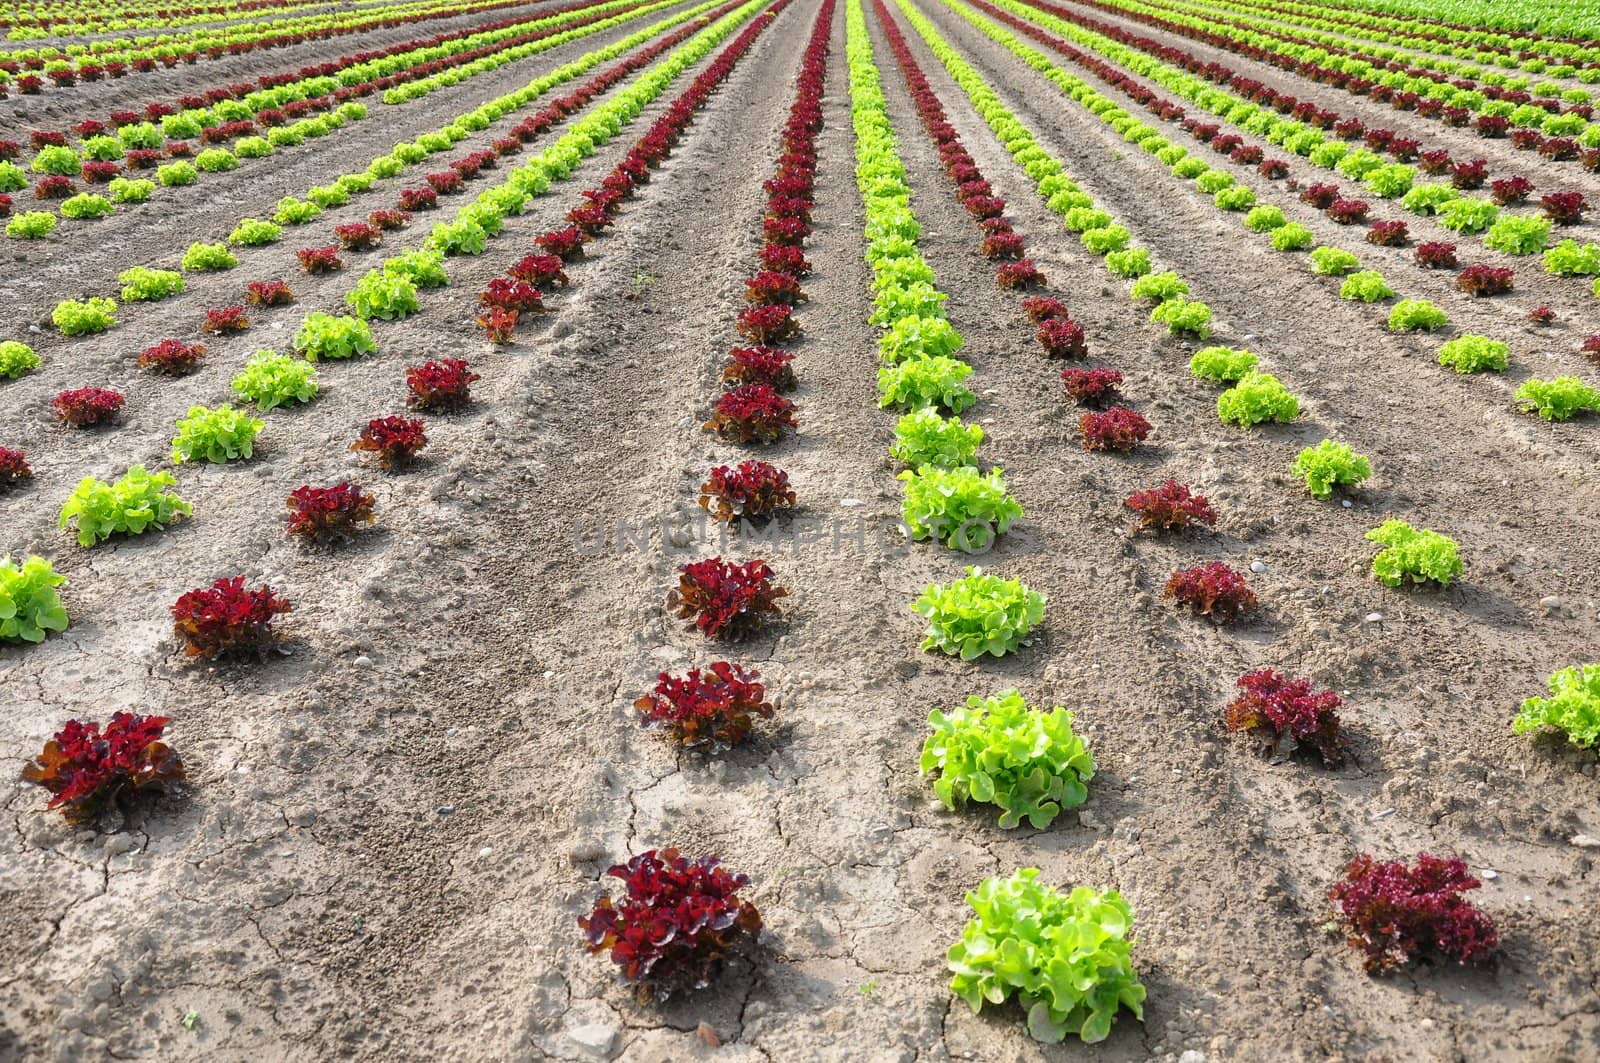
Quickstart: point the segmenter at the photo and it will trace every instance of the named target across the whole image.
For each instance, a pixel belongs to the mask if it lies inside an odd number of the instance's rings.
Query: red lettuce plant
[[[371,224],[364,222],[354,222],[335,226],[334,233],[341,247],[347,251],[364,251],[374,249],[382,243],[382,230]]]
[[[1501,206],[1508,206],[1523,203],[1534,188],[1533,182],[1524,177],[1516,176],[1510,178],[1495,180],[1490,185],[1492,199]]]
[[[74,427],[94,427],[111,423],[126,402],[124,396],[114,390],[92,387],[60,391],[51,403],[59,421]]]
[[[1207,497],[1193,493],[1190,487],[1170,478],[1161,485],[1131,494],[1125,500],[1125,506],[1139,517],[1138,529],[1156,531],[1180,530],[1199,525],[1209,527],[1215,524],[1217,516]]]
[[[1285,161],[1276,159],[1266,159],[1259,164],[1258,171],[1261,175],[1272,180],[1279,180],[1288,176],[1289,168]]]
[[[1408,223],[1394,219],[1393,221],[1377,221],[1370,228],[1366,237],[1367,242],[1380,246],[1393,247],[1404,247],[1409,241]]]
[[[984,236],[980,244],[980,253],[985,257],[991,259],[1019,259],[1023,257],[1024,247],[1024,237],[1012,231],[994,233]]]
[[[643,713],[644,726],[664,731],[678,744],[689,748],[708,746],[718,749],[737,745],[749,735],[755,716],[770,717],[774,710],[766,700],[759,673],[717,660],[705,670],[693,669],[680,678],[661,672],[654,691],[636,700],[635,707]]]
[[[548,232],[535,239],[535,244],[547,254],[556,256],[564,262],[569,262],[583,255],[583,244],[590,238],[574,225],[565,229]]]
[[[1081,405],[1099,408],[1119,398],[1118,389],[1123,380],[1122,373],[1108,368],[1083,369],[1070,367],[1061,373],[1062,388],[1065,395]]]
[[[1414,258],[1418,265],[1430,269],[1455,269],[1458,264],[1455,244],[1435,241],[1422,243],[1415,249]]]
[[[167,143],[165,150],[168,157],[173,158],[187,158],[193,156],[193,146],[186,141],[172,141]]]
[[[1083,449],[1097,451],[1113,450],[1123,452],[1131,451],[1148,437],[1152,427],[1143,416],[1132,410],[1119,406],[1114,406],[1105,411],[1085,413],[1080,419],[1079,426]]]
[[[1586,204],[1584,194],[1576,192],[1546,194],[1540,201],[1546,218],[1558,225],[1573,225],[1581,222]]]
[[[582,232],[590,236],[597,235],[614,224],[613,213],[597,204],[570,209],[565,218]]]
[[[107,161],[90,161],[82,164],[80,171],[82,177],[85,182],[91,184],[102,184],[110,182],[122,171],[116,163]]]
[[[1390,155],[1401,162],[1410,162],[1416,159],[1420,150],[1420,141],[1414,138],[1400,137],[1395,137],[1387,144],[1387,150]]]
[[[763,222],[763,235],[768,242],[778,245],[799,248],[810,233],[810,225],[800,218],[786,217],[766,217]]]
[[[1210,562],[1202,565],[1175,571],[1166,585],[1163,596],[1189,608],[1196,614],[1207,616],[1217,623],[1231,622],[1257,605],[1258,601],[1242,574],[1222,562]]]
[[[161,739],[170,718],[115,712],[103,729],[95,721],[70,720],[22,770],[22,779],[50,791],[49,809],[60,809],[70,822],[85,823],[130,792],[162,789],[186,777],[180,758]]]
[[[250,327],[243,304],[228,307],[207,309],[204,321],[200,327],[200,331],[205,334],[220,335],[245,331]]]
[[[186,375],[195,369],[199,360],[208,352],[203,344],[189,344],[177,339],[166,339],[142,352],[137,360],[138,367],[156,371],[165,375],[174,377]]]
[[[745,301],[757,306],[787,305],[793,306],[806,300],[797,278],[790,274],[763,270],[745,281],[746,288]]]
[[[0,446],[0,491],[32,477],[32,471],[27,461],[25,452],[21,450]]]
[[[45,131],[35,130],[30,132],[30,145],[36,152],[46,147],[65,147],[68,143],[66,134],[60,131]]]
[[[700,488],[699,504],[718,520],[728,522],[741,518],[763,519],[773,516],[778,510],[794,506],[797,494],[789,487],[788,473],[764,461],[748,460],[735,467],[719,466],[713,468]]]
[[[1589,361],[1593,362],[1600,363],[1600,335],[1587,337],[1581,349]]]
[[[1068,307],[1062,300],[1053,297],[1039,296],[1031,296],[1021,300],[1020,305],[1031,321],[1037,324],[1048,320],[1069,318]]]
[[[1300,199],[1320,210],[1328,210],[1340,197],[1340,190],[1337,185],[1331,184],[1314,183],[1301,192]]]
[[[1514,270],[1508,267],[1494,267],[1483,264],[1476,264],[1466,268],[1458,276],[1457,287],[1462,291],[1475,297],[1491,296],[1508,292],[1513,288]]]
[[[1035,336],[1048,358],[1055,359],[1081,359],[1087,356],[1086,336],[1083,327],[1067,317],[1042,319]]]
[[[740,310],[737,319],[738,332],[757,345],[765,345],[789,339],[799,332],[799,324],[793,317],[792,307],[783,305],[746,307]]]
[[[1555,320],[1556,314],[1549,306],[1541,306],[1530,310],[1527,316],[1530,323],[1541,326],[1551,325]]]
[[[713,855],[691,861],[670,848],[661,851],[649,850],[606,872],[624,883],[627,894],[616,904],[607,894],[599,897],[592,912],[578,919],[590,954],[609,952],[623,982],[666,993],[681,987],[702,988],[710,983],[727,958],[752,949],[763,926],[757,908],[737,895],[749,882],[747,875],[728,873]]]
[[[296,255],[303,270],[311,274],[323,274],[342,269],[344,264],[338,256],[338,246],[328,246],[316,248],[304,248],[297,251]]]
[[[479,301],[484,307],[494,307],[524,313],[537,313],[543,310],[542,296],[537,288],[521,281],[507,278],[494,278],[489,281],[484,292],[480,294]]]
[[[730,385],[761,384],[780,391],[794,388],[798,384],[792,366],[793,356],[788,352],[769,346],[730,349],[729,358],[722,375],[723,382]]]
[[[997,268],[996,277],[998,287],[1007,290],[1026,290],[1030,288],[1043,287],[1046,283],[1045,276],[1028,257],[1012,262],[1006,262]]]
[[[559,285],[565,287],[570,283],[562,268],[563,260],[554,254],[533,254],[525,257],[506,271],[513,279],[543,290],[550,290]]]
[[[1404,966],[1419,952],[1432,951],[1463,965],[1481,961],[1497,947],[1500,938],[1492,920],[1461,895],[1481,886],[1460,858],[1442,858],[1423,853],[1412,867],[1401,861],[1380,862],[1368,854],[1357,855],[1347,866],[1344,879],[1331,886],[1328,896],[1346,932],[1348,944],[1364,953],[1364,964],[1369,973],[1379,973]]]
[[[12,197],[8,194],[0,193],[0,218],[8,217],[12,214],[14,203]]]
[[[1231,158],[1236,162],[1243,165],[1254,166],[1263,161],[1264,151],[1261,147],[1251,144],[1240,144],[1231,151]]]
[[[1264,754],[1286,752],[1289,744],[1315,750],[1328,768],[1342,764],[1346,747],[1337,710],[1341,703],[1339,696],[1331,691],[1315,692],[1310,681],[1302,678],[1290,679],[1270,669],[1258,669],[1245,674],[1236,681],[1242,693],[1225,708],[1225,724],[1229,731],[1245,733],[1262,744]]]
[[[378,209],[369,213],[366,223],[377,229],[386,231],[397,230],[405,227],[413,216],[407,211],[395,209]]]
[[[1335,222],[1342,225],[1347,225],[1364,223],[1367,219],[1370,208],[1365,201],[1350,199],[1337,199],[1326,208],[1327,215]]]
[[[756,559],[740,564],[715,557],[681,566],[679,586],[667,594],[667,608],[675,611],[680,619],[692,619],[696,628],[709,638],[738,638],[747,634],[767,618],[782,615],[776,599],[786,596],[786,591],[773,583],[773,572],[764,560]]]
[[[1542,151],[1547,143],[1546,139],[1537,131],[1529,129],[1517,129],[1512,132],[1511,139],[1514,146],[1521,150],[1538,150]]]
[[[706,429],[718,433],[723,439],[742,443],[757,442],[769,444],[780,440],[788,429],[798,428],[794,405],[767,384],[753,383],[739,386],[721,396],[716,402],[712,416],[705,424]]]
[[[73,195],[76,191],[75,183],[69,177],[58,175],[51,175],[40,179],[35,185],[34,190],[35,198],[41,200],[64,199]]]
[[[480,379],[479,375],[469,371],[467,361],[463,359],[448,359],[441,361],[429,361],[420,366],[406,368],[406,383],[409,394],[408,405],[420,410],[459,410],[471,402],[470,384]]]
[[[266,307],[288,305],[294,303],[294,296],[286,282],[280,279],[249,282],[246,287],[246,300],[248,304]]]
[[[405,212],[411,212],[435,209],[438,204],[438,193],[431,188],[419,188],[403,189],[398,196],[397,203],[398,209]]]
[[[1424,173],[1437,176],[1449,171],[1453,163],[1448,150],[1440,149],[1421,153],[1419,167]]]
[[[1505,117],[1496,115],[1480,115],[1473,124],[1479,135],[1486,138],[1495,139],[1503,138],[1508,130],[1510,123]]]
[[[437,194],[452,194],[459,193],[464,187],[464,180],[460,173],[453,171],[444,171],[425,175],[424,179],[432,191]],[[402,204],[402,209],[417,209],[414,207],[407,207]]]
[[[375,452],[381,466],[386,472],[405,468],[427,444],[424,422],[396,416],[372,419],[351,446],[350,450]]]
[[[211,587],[192,590],[181,596],[171,608],[175,638],[179,640],[188,656],[215,659],[225,656],[264,655],[277,637],[272,625],[275,616],[291,612],[291,606],[266,584],[253,590],[245,588],[243,575],[216,580]]]
[[[1461,190],[1474,190],[1482,187],[1488,176],[1487,161],[1482,159],[1478,159],[1456,164],[1451,171],[1451,182],[1454,187]]]
[[[498,307],[489,307],[477,317],[477,324],[484,329],[489,342],[496,345],[505,345],[510,343],[520,316],[519,311]]]
[[[802,277],[811,271],[811,264],[805,259],[803,250],[797,246],[772,243],[765,245],[758,254],[758,260],[763,269],[787,273],[796,277]]]
[[[1535,146],[1541,156],[1554,161],[1568,161],[1579,158],[1582,149],[1576,139],[1565,137],[1557,137],[1545,140]]]
[[[337,539],[343,541],[348,540],[359,525],[373,522],[374,498],[357,485],[345,481],[329,487],[301,486],[290,493],[287,499],[287,533],[320,543]]]

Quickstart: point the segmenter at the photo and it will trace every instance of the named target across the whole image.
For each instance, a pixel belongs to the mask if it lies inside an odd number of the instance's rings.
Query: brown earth
[[[1185,372],[1194,344],[1169,338],[1051,215],[908,26],[914,51],[1045,272],[1156,429],[1151,448],[1127,460],[1086,453],[1012,298],[997,291],[876,28],[875,48],[932,263],[974,365],[986,460],[1002,467],[1028,518],[982,562],[1049,595],[1042,638],[1004,661],[968,665],[917,651],[922,624],[905,606],[927,582],[960,574],[963,557],[898,539],[890,414],[878,410],[840,11],[830,57],[796,438],[760,455],[788,469],[805,508],[788,530],[841,527],[806,545],[699,541],[693,497],[708,468],[747,453],[700,431],[759,236],[759,213],[815,3],[796,3],[766,32],[543,318],[507,349],[486,348],[473,324],[475,292],[524,253],[626,149],[688,77],[475,258],[451,260],[452,285],[404,323],[377,324],[378,356],[320,370],[325,393],[306,408],[269,413],[256,460],[178,474],[196,517],[161,533],[81,551],[52,518],[77,477],[164,459],[172,420],[193,402],[223,402],[232,371],[314,309],[337,310],[359,270],[316,280],[292,271],[301,231],[90,339],[36,338],[44,369],[1,387],[0,443],[29,449],[39,478],[1,501],[12,553],[45,552],[67,576],[73,628],[37,647],[0,649],[0,758],[19,764],[70,716],[162,710],[191,773],[183,792],[92,828],[70,828],[20,785],[4,801],[15,834],[0,865],[0,1057],[74,1058],[1165,1059],[1584,1059],[1599,1050],[1593,861],[1595,761],[1510,734],[1516,702],[1595,647],[1600,548],[1593,420],[1548,427],[1513,411],[1509,391],[1529,369],[1582,371],[1568,344],[1540,346],[1502,311],[1396,278],[1445,305],[1462,329],[1517,336],[1508,380],[1459,379],[1431,363],[1438,339],[1404,338],[1250,234],[937,4],[923,6],[1071,174],[1217,310],[1219,340],[1249,345],[1305,402],[1296,424],[1244,433],[1217,423],[1214,391]],[[1125,1016],[1101,1047],[1035,1045],[1010,1007],[974,1015],[947,993],[943,954],[965,921],[964,891],[1023,865],[1055,882],[1119,888],[1136,911],[1134,960],[1150,993],[1143,1025]],[[22,321],[142,260],[163,264],[252,215],[601,43],[596,37],[370,117],[329,138],[188,190],[184,211],[132,210],[101,227],[66,224],[0,294]],[[576,926],[614,861],[666,844],[714,853],[749,876],[767,927],[762,955],[701,992],[641,1006],[581,944]],[[1087,806],[1045,830],[1000,831],[990,813],[943,813],[915,768],[927,710],[1017,685],[1032,703],[1072,708],[1100,764]],[[1477,971],[1428,963],[1373,979],[1325,925],[1327,885],[1356,850],[1392,857],[1448,850],[1495,874],[1475,896],[1504,934],[1499,960]],[[639,727],[631,703],[661,671],[723,656],[761,668],[779,711],[750,744],[718,758],[677,755]],[[1263,665],[1303,674],[1342,693],[1357,763],[1340,771],[1262,760],[1223,733],[1219,715],[1240,672]],[[236,572],[273,583],[295,603],[287,654],[259,666],[190,667],[173,654],[165,608],[184,590]],[[744,646],[711,647],[662,608],[677,564],[717,553],[768,557],[789,592],[786,621]],[[390,479],[344,449],[365,418],[401,410],[401,368],[434,356],[468,356],[482,377],[471,412],[429,419],[427,461]],[[287,275],[302,301],[215,345],[200,374],[170,383],[135,374],[133,354],[165,335],[190,335],[204,308],[233,300],[244,280]],[[1447,592],[1389,592],[1371,580],[1365,531],[1392,514],[1460,541],[1468,575]],[[281,535],[280,501],[294,486],[348,478],[377,493],[379,528],[343,550],[299,549]],[[1158,600],[1168,572],[1200,558],[1260,563],[1261,619],[1219,631]],[[1176,541],[1129,538],[1121,497],[1170,475],[1195,483],[1223,514],[1217,532]],[[1373,457],[1376,475],[1349,508],[1313,502],[1287,474],[1295,450],[1331,434]],[[101,434],[55,429],[45,408],[55,389],[91,383],[127,387],[125,423]],[[574,538],[622,519],[655,528],[645,548]],[[390,201],[401,177],[312,224],[316,234]],[[1281,206],[1327,241],[1345,236],[1283,195]],[[422,223],[389,238],[385,253],[422,243]]]

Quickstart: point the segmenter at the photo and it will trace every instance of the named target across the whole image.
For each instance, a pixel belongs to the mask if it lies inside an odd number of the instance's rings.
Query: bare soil
[[[1552,669],[1592,658],[1600,625],[1600,514],[1593,419],[1550,427],[1515,412],[1509,394],[1522,375],[1584,372],[1568,325],[1556,344],[1395,265],[1395,279],[1445,305],[1459,329],[1518,336],[1506,380],[1460,379],[1432,363],[1438,339],[1404,338],[1260,241],[936,3],[922,6],[1076,179],[1217,311],[1219,340],[1250,346],[1304,401],[1296,424],[1244,433],[1217,422],[1214,391],[1186,374],[1194,344],[1169,338],[1052,216],[908,25],[915,53],[1046,274],[1157,431],[1145,452],[1123,459],[1083,452],[1056,380],[937,166],[879,29],[874,44],[932,264],[974,367],[986,459],[1001,467],[1028,516],[982,563],[1049,596],[1043,637],[1006,660],[966,664],[918,651],[922,625],[906,603],[971,559],[899,539],[891,415],[878,409],[840,10],[830,57],[795,438],[758,455],[787,468],[804,507],[777,543],[702,538],[694,497],[707,469],[749,453],[701,431],[759,237],[763,195],[816,4],[795,2],[762,37],[540,321],[497,350],[474,327],[475,297],[615,163],[688,77],[475,258],[451,260],[452,284],[403,323],[377,324],[377,356],[320,370],[325,393],[306,408],[271,413],[255,460],[178,473],[196,516],[164,532],[81,551],[53,518],[77,478],[164,460],[173,420],[192,404],[225,401],[229,376],[259,347],[281,348],[304,311],[335,310],[365,264],[321,280],[294,271],[302,230],[91,339],[25,333],[61,297],[106,289],[119,268],[173,262],[191,239],[222,239],[232,224],[603,43],[598,36],[392,109],[273,159],[97,226],[67,223],[0,288],[17,334],[46,356],[40,372],[0,386],[0,443],[29,450],[38,479],[1,500],[6,552],[50,555],[67,577],[73,628],[37,647],[0,649],[0,759],[19,764],[69,717],[163,711],[191,775],[183,791],[88,828],[67,827],[33,787],[8,791],[0,897],[0,1058],[836,1060],[1587,1059],[1600,1052],[1594,852],[1572,841],[1600,835],[1594,759],[1512,736],[1509,719]],[[944,959],[979,880],[1029,865],[1057,884],[1119,888],[1136,911],[1134,960],[1150,993],[1143,1024],[1125,1016],[1102,1046],[1034,1044],[1011,1006],[975,1015],[948,994]],[[577,926],[615,861],[666,844],[715,853],[751,877],[765,949],[704,991],[643,1005],[582,948]],[[1045,830],[1001,831],[988,812],[944,813],[916,768],[928,710],[1007,688],[1072,709],[1100,764],[1087,806]],[[1460,852],[1486,881],[1474,897],[1502,928],[1499,960],[1478,970],[1432,963],[1376,979],[1326,926],[1326,888],[1353,853]],[[632,704],[656,676],[725,656],[760,668],[779,708],[750,744],[718,758],[677,754],[639,727]],[[1340,771],[1258,758],[1219,722],[1237,675],[1263,665],[1305,675],[1342,693],[1356,763]],[[235,572],[274,584],[294,603],[286,654],[260,665],[188,666],[173,649],[166,609],[181,592]],[[768,558],[788,592],[785,621],[733,648],[710,646],[663,609],[678,564],[716,553]],[[404,365],[467,356],[481,377],[470,412],[428,419],[429,446],[416,470],[388,478],[345,448],[366,418],[402,410]],[[301,301],[222,341],[195,377],[160,383],[133,370],[136,352],[270,276],[287,276]],[[1392,514],[1460,541],[1467,577],[1447,591],[1389,592],[1371,580],[1364,532]],[[378,528],[347,548],[309,551],[284,540],[280,502],[294,486],[355,478],[378,495]],[[1261,618],[1227,630],[1176,613],[1158,597],[1171,569],[1209,559],[1260,563]],[[1130,538],[1121,498],[1171,475],[1196,485],[1222,512],[1217,532],[1178,540]],[[1333,434],[1373,458],[1376,476],[1348,507],[1311,501],[1287,471],[1297,449]],[[54,427],[48,396],[87,383],[127,390],[124,423],[98,434]],[[392,200],[402,177],[312,224],[318,234]],[[1348,236],[1283,195],[1284,210],[1328,241]],[[423,242],[421,223],[391,236],[380,255]],[[643,546],[616,533],[619,520],[652,530]],[[516,116],[460,145],[483,147]]]

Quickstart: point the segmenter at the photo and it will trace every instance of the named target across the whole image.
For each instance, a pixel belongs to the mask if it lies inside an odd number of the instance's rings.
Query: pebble
[[[1582,848],[1600,848],[1600,839],[1592,835],[1580,833],[1571,837],[1570,841],[1572,845]]]
[[[841,507],[852,508],[859,507],[865,505],[864,501],[856,498],[843,498],[840,503]]]
[[[1547,596],[1540,600],[1539,605],[1545,610],[1547,614],[1552,614],[1562,612],[1565,608],[1565,603],[1563,599],[1557,596]]]
[[[1347,499],[1345,500],[1341,500],[1341,506],[1347,509],[1353,507],[1353,503]]]
[[[1251,562],[1249,567],[1253,573],[1264,573],[1267,569],[1267,565],[1261,561],[1257,560]]]
[[[1372,612],[1366,615],[1365,620],[1368,623],[1381,623],[1384,619],[1384,614],[1380,612]]]
[[[486,858],[492,855],[494,850],[492,846],[483,846],[478,853],[479,858]]]
[[[364,668],[371,667],[373,662],[371,658],[365,655],[362,655],[355,658],[353,662],[354,667]]]
[[[1499,873],[1492,869],[1482,869],[1481,874],[1482,878],[1489,881],[1493,881],[1499,877]]]
[[[455,810],[454,806],[450,804],[442,804],[436,808],[436,814],[443,816],[448,816],[454,814]]]
[[[1190,1049],[1183,1052],[1179,1057],[1178,1063],[1206,1063],[1207,1056],[1202,1051],[1195,1049]]]

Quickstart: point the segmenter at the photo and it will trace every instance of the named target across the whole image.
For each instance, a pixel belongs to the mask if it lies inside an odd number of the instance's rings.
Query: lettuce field
[[[41,0],[0,6],[0,759],[10,765],[0,863],[0,1059],[1010,1060],[1589,1059],[1600,1056],[1600,15],[1595,0],[298,0]]]

